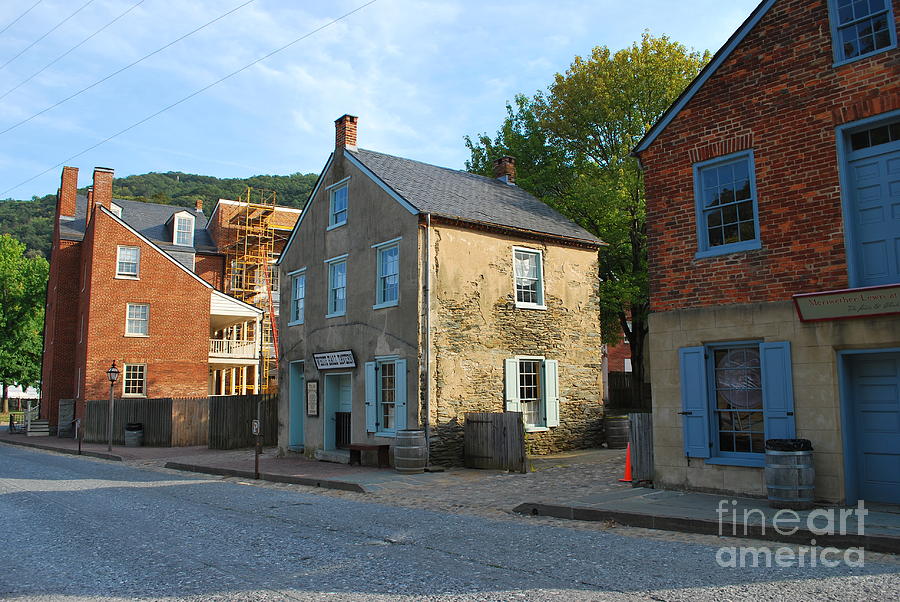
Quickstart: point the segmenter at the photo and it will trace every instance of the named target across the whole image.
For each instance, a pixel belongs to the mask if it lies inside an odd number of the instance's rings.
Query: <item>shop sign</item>
[[[356,365],[352,350],[339,351],[313,354],[315,363],[318,370],[322,370],[344,368],[355,368]]]
[[[900,314],[900,284],[793,295],[793,300],[800,320],[805,322],[870,317],[895,314]]]

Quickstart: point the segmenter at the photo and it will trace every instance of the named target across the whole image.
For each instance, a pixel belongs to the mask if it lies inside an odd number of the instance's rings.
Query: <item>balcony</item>
[[[210,358],[240,359],[257,359],[257,346],[256,341],[249,340],[209,339],[209,354]]]

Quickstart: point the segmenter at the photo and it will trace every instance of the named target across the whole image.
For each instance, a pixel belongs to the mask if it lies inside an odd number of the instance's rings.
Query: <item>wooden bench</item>
[[[379,468],[386,467],[390,467],[389,450],[391,445],[387,444],[351,444],[346,447],[350,453],[349,465],[357,464],[361,466],[361,451],[376,451],[378,455],[378,459],[377,463]]]

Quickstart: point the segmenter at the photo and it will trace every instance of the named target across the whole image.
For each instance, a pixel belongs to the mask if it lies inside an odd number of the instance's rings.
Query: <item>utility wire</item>
[[[364,4],[301,36],[236,70],[153,113],[81,151],[52,166],[30,178],[0,193],[0,197],[16,189],[79,157],[173,108],[261,62],[273,56],[356,13],[376,2],[378,0],[371,0]]]
[[[8,30],[20,20],[28,14],[33,9],[40,4],[42,0],[38,0],[34,4],[18,17],[11,22],[5,27],[1,31],[0,29],[0,34],[2,34]]]
[[[79,8],[48,31],[17,54],[8,60],[2,65],[0,65],[0,71],[20,56],[26,52],[49,35],[92,3],[95,0],[89,0]]]
[[[231,10],[208,22],[187,33],[167,44],[147,54],[133,62],[123,67],[51,105],[36,113],[0,131],[0,135],[7,133],[74,98],[110,79],[130,68],[159,53],[186,38],[239,10],[245,6],[256,0],[248,0]]]
[[[86,38],[47,64],[42,68],[0,96],[1,100],[40,74],[60,60],[84,44],[110,26],[119,20],[146,1],[147,0],[140,0],[129,8]]]

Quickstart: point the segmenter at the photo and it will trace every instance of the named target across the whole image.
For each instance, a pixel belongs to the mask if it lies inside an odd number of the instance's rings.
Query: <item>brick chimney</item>
[[[64,166],[62,171],[61,184],[58,195],[57,212],[59,216],[74,217],[76,208],[78,168],[74,167]]]
[[[493,169],[494,177],[510,185],[515,185],[516,170],[514,157],[508,156],[504,156],[497,159],[493,162]]]
[[[335,144],[336,151],[345,148],[352,151],[357,150],[357,127],[358,117],[346,114],[335,120],[336,135]]]
[[[113,168],[99,167],[95,167],[93,174],[93,203],[102,204],[105,208],[110,209],[112,201],[112,187],[114,172]]]
[[[203,202],[202,198],[199,198],[195,200],[195,211],[200,212],[202,212],[203,208]]]

